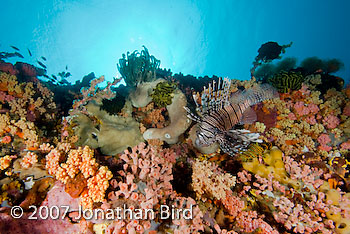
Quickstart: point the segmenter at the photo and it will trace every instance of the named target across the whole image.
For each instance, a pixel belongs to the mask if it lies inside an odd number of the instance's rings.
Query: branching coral
[[[170,182],[172,179],[172,167],[170,163],[166,162],[164,158],[159,157],[155,149],[145,145],[144,143],[134,147],[130,153],[127,149],[120,157],[123,162],[123,170],[117,171],[121,179],[118,180],[114,179],[110,182],[114,190],[108,194],[108,199],[117,206],[118,202],[123,203],[128,207],[132,206],[136,209],[153,209],[158,215],[159,209],[158,210],[159,204],[165,204],[166,200],[172,197],[172,187]],[[146,231],[151,228],[150,221],[151,217],[148,217],[144,220],[138,220],[135,222],[131,219],[124,219],[124,225],[120,226],[115,222],[110,225],[106,230],[114,230],[115,232],[125,230],[142,230]]]
[[[196,193],[198,199],[202,199],[204,202],[208,197],[212,197],[218,200],[224,200],[226,195],[226,191],[230,190],[235,184],[236,178],[230,174],[221,172],[215,164],[205,161],[202,162],[197,159],[193,164],[192,185],[193,189]]]
[[[103,100],[106,99],[111,99],[115,97],[115,93],[111,92],[111,87],[115,85],[121,81],[121,77],[120,79],[116,79],[115,78],[113,82],[108,82],[107,86],[101,90],[98,86],[100,83],[104,81],[104,76],[101,76],[101,77],[91,80],[90,85],[89,87],[86,87],[81,90],[83,97],[82,99],[75,100],[73,104],[73,110],[71,110],[71,114],[75,114],[77,113],[86,111],[85,106],[88,102],[93,100],[97,103],[101,105]]]

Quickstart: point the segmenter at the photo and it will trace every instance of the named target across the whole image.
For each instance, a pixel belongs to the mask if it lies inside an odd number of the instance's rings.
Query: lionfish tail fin
[[[270,85],[268,84],[262,84],[253,87],[249,89],[243,91],[240,95],[236,95],[232,96],[231,100],[231,103],[236,103],[236,104],[248,101],[249,105],[254,105],[268,99],[279,97],[279,95],[276,89]]]

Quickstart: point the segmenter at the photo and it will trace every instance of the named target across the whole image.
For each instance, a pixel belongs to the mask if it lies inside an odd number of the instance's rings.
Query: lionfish
[[[239,124],[250,124],[256,121],[256,115],[251,106],[268,99],[278,97],[278,93],[273,87],[268,84],[257,85],[251,88],[240,91],[230,94],[231,81],[227,78],[221,79],[217,82],[213,81],[207,88],[205,87],[201,94],[197,93],[193,93],[193,98],[196,104],[196,109],[197,115],[193,113],[186,107],[189,118],[199,123],[195,145],[199,147],[205,147],[218,142],[222,151],[232,156],[245,150],[250,143],[255,142],[261,142],[258,133],[253,133],[244,129],[235,129],[234,127]]]

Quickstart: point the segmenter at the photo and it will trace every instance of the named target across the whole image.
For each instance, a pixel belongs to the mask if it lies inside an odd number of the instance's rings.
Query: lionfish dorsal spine
[[[230,79],[226,78],[222,79],[220,77],[217,83],[215,80],[208,84],[208,87],[204,87],[203,92],[202,90],[201,94],[197,93],[193,93],[193,98],[196,104],[196,109],[197,113],[201,116],[203,116],[213,111],[216,111],[223,108],[224,106],[229,105],[230,87],[231,83]]]

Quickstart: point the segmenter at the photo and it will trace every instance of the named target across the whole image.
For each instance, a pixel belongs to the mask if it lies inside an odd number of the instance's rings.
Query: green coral
[[[117,64],[118,69],[120,73],[124,79],[127,86],[132,87],[136,87],[139,83],[152,81],[156,79],[156,71],[159,67],[160,63],[160,60],[158,60],[153,56],[150,55],[146,47],[143,46],[144,49],[139,53],[136,49],[133,53],[127,52],[127,55],[123,54],[121,59],[119,59],[119,64]]]
[[[152,95],[151,93],[152,101],[159,107],[166,107],[166,106],[171,104],[172,103],[172,99],[174,95],[174,92],[177,86],[174,82],[168,83],[170,82],[161,82],[157,84],[157,85],[153,90]]]
[[[286,93],[292,90],[298,90],[301,88],[302,84],[304,81],[304,77],[300,72],[290,71],[289,72],[283,71],[279,72],[279,73],[268,79],[268,83],[269,83],[273,86],[281,93]]]

